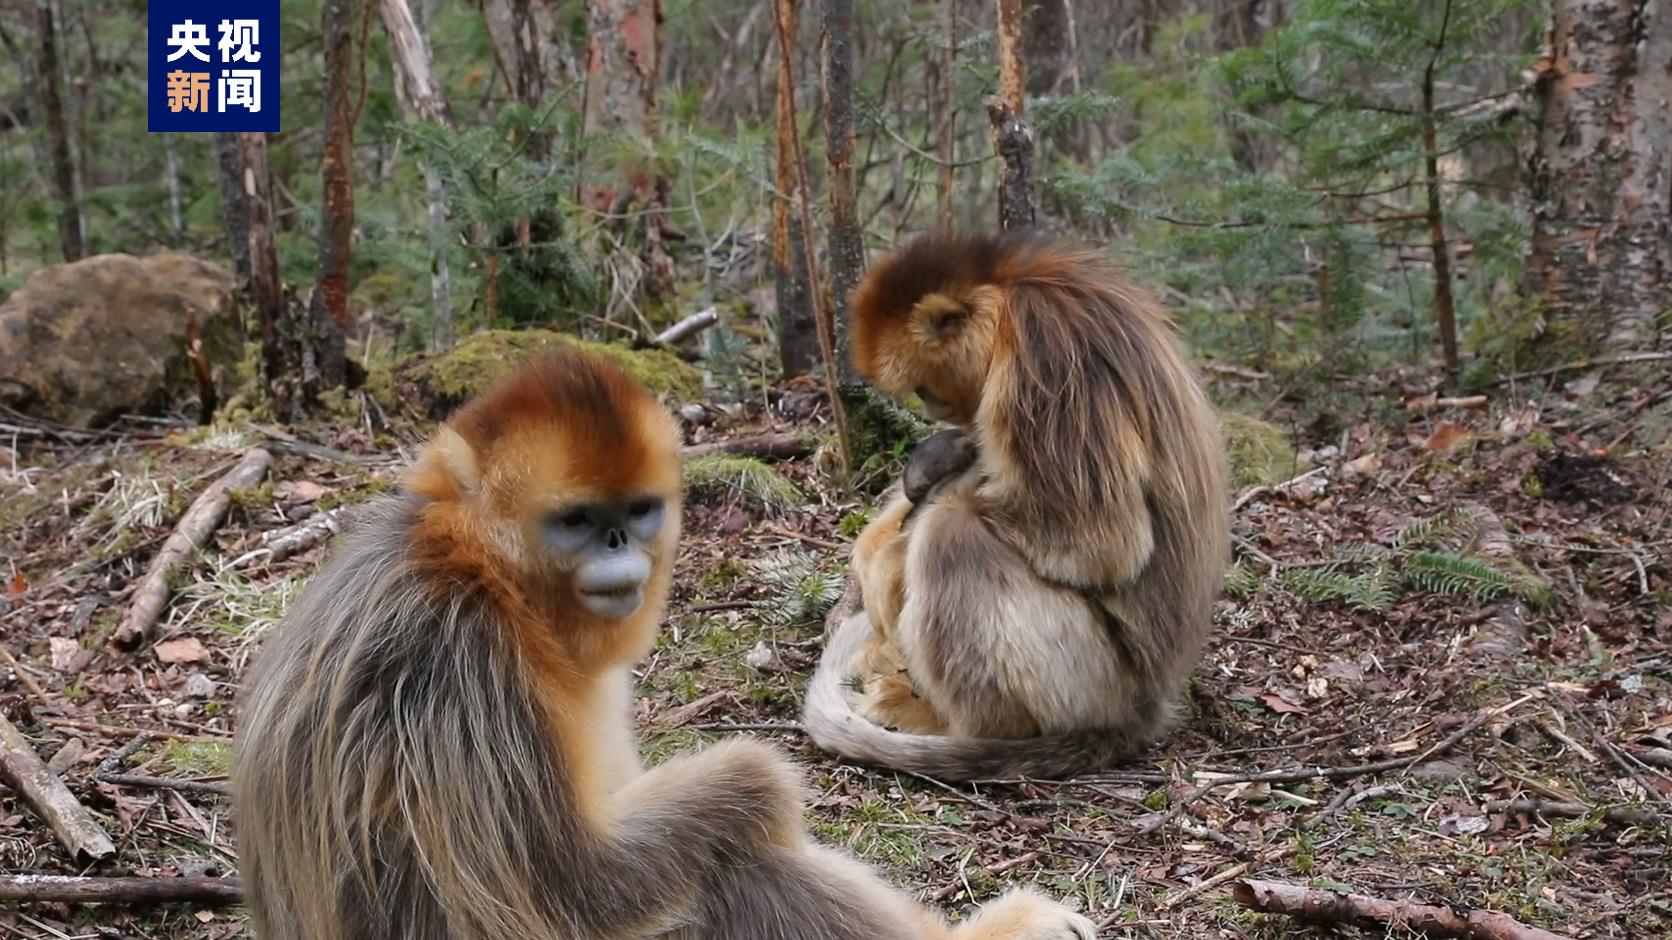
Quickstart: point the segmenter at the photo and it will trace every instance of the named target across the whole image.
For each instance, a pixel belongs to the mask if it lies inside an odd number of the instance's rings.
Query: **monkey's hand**
[[[974,463],[978,455],[975,445],[960,429],[948,429],[936,433],[921,441],[913,451],[902,477],[904,495],[914,506],[919,505],[941,481],[961,473]]]
[[[695,754],[671,759],[645,772],[619,791],[615,801],[622,827],[652,841],[680,839],[711,843],[719,855],[734,855],[764,843],[792,847],[804,845],[802,819],[805,792],[799,770],[775,749],[757,741],[739,739],[715,745]]]
[[[957,940],[1094,940],[1097,933],[1096,925],[1083,916],[1030,890],[1023,889],[1013,891],[983,906],[971,920],[960,926],[954,935]]]

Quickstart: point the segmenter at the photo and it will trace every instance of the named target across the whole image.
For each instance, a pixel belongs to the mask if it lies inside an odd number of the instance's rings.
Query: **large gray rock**
[[[191,393],[198,386],[189,352],[193,339],[201,339],[204,355],[216,382],[242,354],[242,327],[231,274],[216,265],[175,253],[141,258],[113,253],[40,269],[30,276],[23,287],[0,304],[0,399],[12,408],[75,427],[91,427],[125,413],[149,413]]]

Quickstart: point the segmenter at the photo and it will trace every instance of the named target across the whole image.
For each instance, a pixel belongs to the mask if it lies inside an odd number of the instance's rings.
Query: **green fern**
[[[841,570],[830,570],[823,567],[818,558],[803,550],[789,549],[764,558],[753,566],[760,582],[768,593],[760,607],[762,620],[770,626],[790,628],[818,623],[841,596],[844,576]]]
[[[1223,585],[1226,595],[1245,600],[1254,597],[1260,590],[1263,580],[1259,574],[1243,563],[1237,562],[1226,571]]]
[[[1397,599],[1389,569],[1384,565],[1377,565],[1367,572],[1355,575],[1342,572],[1336,565],[1318,568],[1296,568],[1285,571],[1280,577],[1284,587],[1299,597],[1317,601],[1333,600],[1342,602],[1355,609],[1373,611],[1387,610]]]
[[[805,503],[807,497],[797,486],[772,467],[755,458],[723,454],[712,454],[692,459],[684,467],[687,484],[696,493],[730,493],[771,511],[781,511]]]
[[[1394,541],[1395,546],[1403,550],[1410,551],[1433,548],[1464,533],[1472,521],[1468,514],[1452,508],[1426,518],[1415,520],[1404,526],[1396,535]]]
[[[1465,596],[1478,601],[1491,600],[1511,590],[1512,577],[1480,558],[1436,552],[1414,552],[1406,558],[1403,565],[1403,575],[1408,582],[1419,589],[1442,595]]]

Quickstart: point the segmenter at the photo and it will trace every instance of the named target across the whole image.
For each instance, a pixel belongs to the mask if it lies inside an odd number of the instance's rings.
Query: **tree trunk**
[[[1672,106],[1672,11],[1663,0],[1557,0],[1546,58],[1540,63],[1541,114],[1530,172],[1534,211],[1532,248],[1528,266],[1528,289],[1548,298],[1552,341],[1564,345],[1585,341],[1613,351],[1654,340],[1665,325],[1656,323],[1669,307],[1666,284],[1672,283],[1672,174]]]
[[[519,102],[538,113],[549,105],[549,95],[578,77],[576,65],[567,45],[556,35],[556,18],[546,0],[482,0],[481,7],[498,65],[510,90]],[[551,132],[541,132],[530,139],[530,156],[540,161],[549,158],[554,138]]]
[[[1430,61],[1424,72],[1421,85],[1422,105],[1422,134],[1425,162],[1426,218],[1430,236],[1434,282],[1433,306],[1436,325],[1441,338],[1444,367],[1455,373],[1459,366],[1458,343],[1449,246],[1445,228],[1441,184],[1438,164],[1439,154],[1436,125],[1434,67],[1445,46],[1447,29],[1450,20],[1452,0],[1445,0],[1443,19]]]
[[[1021,41],[1021,55],[1026,64],[1025,91],[1036,97],[1049,97],[1061,94],[1070,66],[1071,13],[1068,0],[1040,0],[1029,4],[1023,19]]]
[[[956,99],[957,0],[941,0],[941,17],[942,47],[937,65],[937,71],[940,90],[936,157],[939,163],[937,185],[937,220],[943,228],[951,228],[955,217],[954,204],[954,187],[956,116]]]
[[[793,200],[797,185],[794,156],[796,137],[793,67],[789,57],[780,54],[777,80],[775,192],[772,205],[772,250],[778,322],[778,347],[782,376],[788,378],[808,374],[817,362],[819,353],[817,326],[812,314],[807,279],[807,265],[799,222],[795,217]],[[792,38],[796,33],[795,0],[773,0]]]
[[[406,0],[380,0],[381,13],[390,41],[391,54],[400,78],[397,87],[410,112],[418,118],[446,127],[451,125],[443,91],[434,73],[431,45],[424,23],[416,17]],[[440,172],[428,161],[422,161],[420,169],[425,182],[430,236],[432,315],[430,345],[432,349],[448,349],[453,343],[453,312],[450,291],[450,238]]]
[[[310,400],[323,390],[344,386],[346,377],[346,336],[348,328],[348,270],[351,257],[354,216],[352,171],[354,105],[353,56],[357,4],[352,0],[326,0],[322,7],[322,34],[324,38],[324,106],[326,125],[321,164],[324,197],[320,222],[315,287],[308,304],[301,377],[305,394]]]
[[[49,136],[53,180],[60,203],[58,225],[62,252],[66,261],[76,261],[85,256],[85,246],[69,132],[64,110],[64,92],[62,87],[56,24],[51,0],[37,0],[37,18],[41,48],[38,66],[38,83],[43,99],[43,110]]]
[[[244,159],[240,149],[239,135],[231,132],[215,133],[215,152],[223,218],[228,252],[236,277],[241,285],[248,285],[251,279],[251,251],[249,209],[246,201],[244,178]]]
[[[169,245],[177,247],[184,232],[182,216],[182,196],[178,147],[175,136],[171,134],[163,134],[167,196]]]
[[[996,150],[1002,161],[998,186],[998,212],[1000,227],[1007,231],[1030,227],[1036,222],[1031,192],[1031,168],[1033,149],[1033,135],[1024,118],[1024,70],[1021,54],[1021,0],[997,0],[997,23],[999,74],[999,93],[986,103]]]
[[[291,352],[299,348],[300,337],[287,335],[273,223],[271,184],[266,155],[266,135],[257,131],[234,134],[239,150],[243,221],[247,234],[246,257],[250,272],[249,291],[257,313],[262,349],[263,371],[276,416],[284,421],[295,415],[292,389],[296,380],[296,371]]]
[[[583,125],[585,134],[610,133],[641,142],[638,152],[649,152],[657,134],[656,94],[659,74],[659,47],[662,16],[659,0],[587,0],[589,29]],[[641,257],[647,272],[641,289],[651,299],[672,297],[675,268],[663,240],[671,231],[667,218],[667,183],[655,161],[631,156],[626,164],[584,170],[586,176],[614,182],[582,187],[582,201],[619,215],[640,215]]]
[[[829,333],[839,388],[843,397],[864,386],[852,362],[848,329],[850,297],[860,281],[864,265],[862,234],[859,224],[852,157],[854,134],[854,0],[824,0],[822,78],[827,154],[829,199],[828,248],[831,270],[832,322],[820,326]]]

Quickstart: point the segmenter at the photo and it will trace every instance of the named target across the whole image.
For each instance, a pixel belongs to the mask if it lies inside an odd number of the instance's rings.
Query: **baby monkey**
[[[630,667],[652,647],[675,560],[681,505],[678,427],[652,396],[611,364],[578,353],[546,354],[454,415],[420,453],[397,494],[381,499],[315,576],[262,650],[244,690],[234,772],[241,863],[255,932],[268,940],[620,940],[624,938],[868,940],[1091,940],[1088,920],[1031,892],[1008,893],[956,928],[896,891],[855,859],[813,843],[804,828],[801,775],[774,749],[743,739],[643,768],[632,729]]]

